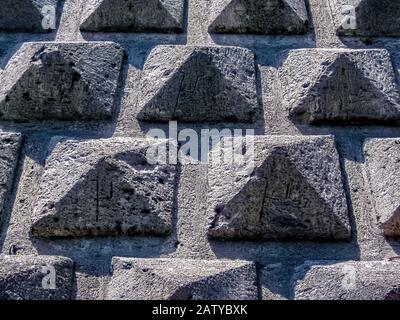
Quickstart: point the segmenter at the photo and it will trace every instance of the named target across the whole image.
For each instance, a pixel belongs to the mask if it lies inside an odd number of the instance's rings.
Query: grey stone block
[[[394,237],[400,237],[400,183],[399,179],[400,173],[400,139],[368,139],[365,143],[365,161],[367,168],[367,174],[374,204],[374,208],[376,212],[379,225],[387,236]]]
[[[179,33],[183,32],[184,0],[93,0],[86,3],[84,19],[80,27],[81,31],[98,32],[148,32],[171,33]]]
[[[386,50],[352,50],[330,49],[302,49],[290,51],[286,60],[280,69],[279,74],[282,87],[282,93],[284,104],[292,119],[298,122],[313,124],[319,124],[330,123],[343,125],[360,124],[399,123],[400,117],[399,93],[390,56]]]
[[[333,138],[329,136],[298,137],[282,136],[255,136],[254,141],[254,151],[253,170],[242,171],[243,164],[237,164],[222,159],[216,161],[218,154],[227,153],[232,145],[225,141],[212,151],[208,171],[210,224],[208,233],[212,238],[225,239],[249,239],[253,240],[264,239],[329,239],[342,240],[350,238],[351,231],[346,200],[339,161]],[[244,165],[248,167],[251,163],[250,156]],[[238,144],[238,138],[234,138],[233,145]]]
[[[256,268],[254,264],[242,261],[226,261],[216,260],[212,261],[200,260],[160,259],[143,259],[113,258],[113,274],[108,287],[107,299],[116,300],[254,300],[258,299]]]
[[[18,162],[18,158],[20,150],[22,138],[20,134],[12,133],[0,133],[0,224],[6,198],[13,181],[14,173],[16,167]]]
[[[0,256],[0,300],[70,300],[72,295],[73,275],[73,262],[67,258],[52,256]]]
[[[308,30],[308,15],[304,0],[212,0],[211,19],[211,23],[209,27],[209,32],[220,33],[253,34],[305,34]]]
[[[149,146],[166,145],[151,139],[145,140],[126,138],[116,138],[112,139],[88,140],[61,140],[56,146],[46,162],[45,170],[40,183],[40,188],[34,213],[34,222],[32,231],[35,236],[48,238],[61,237],[105,236],[128,235],[151,235],[164,236],[171,232],[172,224],[172,212],[173,208],[176,172],[176,166],[163,164],[149,164],[146,155]]]
[[[53,30],[44,28],[42,23],[46,16],[46,6],[52,6],[56,14],[59,3],[59,0],[2,0],[0,8],[0,31],[13,32],[31,32],[40,33],[52,31]],[[55,15],[53,19],[57,19],[57,15]]]
[[[389,36],[400,36],[400,2],[397,0],[330,0],[330,4],[337,32],[339,35],[350,36],[364,36],[368,37]],[[350,15],[355,23],[353,28],[348,26]],[[352,13],[349,13],[348,7],[353,7]]]
[[[111,42],[95,43],[72,43],[38,42],[36,43],[25,43],[7,65],[0,77],[2,84],[0,91],[0,119],[19,121],[44,120],[94,120],[111,118],[123,59],[123,50],[116,44]]]
[[[294,298],[297,300],[400,300],[400,263],[391,262],[359,261],[338,263],[323,261],[316,261],[314,262],[307,262],[296,269],[293,280],[294,292]]]
[[[212,121],[251,122],[255,121],[255,117],[258,106],[256,83],[256,75],[254,55],[250,50],[236,47],[203,47],[181,46],[157,46],[151,53],[144,67],[145,76],[142,82],[140,100],[142,107],[138,118],[149,121],[167,121],[174,120],[190,122]]]

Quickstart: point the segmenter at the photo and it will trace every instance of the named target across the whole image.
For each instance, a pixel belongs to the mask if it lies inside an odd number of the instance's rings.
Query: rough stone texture
[[[147,162],[146,153],[148,147],[156,142],[152,140],[141,140],[126,138],[116,138],[107,140],[61,140],[56,146],[46,162],[45,171],[40,183],[40,189],[34,214],[35,222],[32,229],[34,235],[42,237],[67,237],[121,235],[166,235],[171,232],[176,172],[175,166],[159,164],[151,165]]]
[[[364,36],[368,37],[391,36],[400,36],[400,2],[397,0],[329,0],[336,28],[339,35],[350,36]],[[354,8],[355,16],[355,28],[351,28],[343,27],[343,22],[350,16],[348,11],[346,10],[346,6],[351,6]]]
[[[53,6],[57,9],[59,2],[58,0],[2,0],[0,8],[0,31],[13,32],[34,32],[41,33],[51,31],[51,30],[43,28],[42,22],[45,16],[43,13],[46,8],[45,6]]]
[[[368,165],[364,158],[364,140],[372,138],[387,139],[400,138],[400,127],[385,116],[383,121],[373,120],[355,124],[342,121],[315,126],[306,122],[300,123],[289,117],[289,111],[283,95],[285,89],[280,78],[280,70],[286,59],[281,55],[291,55],[290,50],[313,48],[317,49],[354,50],[384,49],[390,53],[397,87],[400,73],[400,37],[338,37],[333,16],[334,8],[329,0],[306,0],[309,20],[309,31],[302,35],[218,34],[209,31],[209,27],[219,13],[213,9],[211,0],[185,0],[183,33],[175,34],[120,32],[81,32],[80,27],[92,10],[88,10],[88,0],[61,0],[57,31],[46,33],[24,33],[0,32],[0,75],[11,61],[17,62],[6,71],[18,77],[17,61],[24,56],[18,51],[25,42],[55,42],[60,45],[87,42],[87,46],[113,41],[123,48],[126,55],[121,74],[120,90],[115,94],[115,115],[107,121],[34,121],[30,122],[0,121],[0,132],[20,132],[24,137],[13,185],[4,201],[3,224],[0,234],[0,254],[23,256],[33,255],[69,256],[75,263],[72,298],[78,300],[105,299],[111,275],[110,262],[113,257],[154,258],[186,260],[247,261],[256,263],[258,272],[258,299],[294,299],[292,279],[294,268],[309,260],[354,261],[397,261],[400,254],[400,243],[398,239],[385,236],[377,221],[375,203],[384,203],[372,191]],[[43,193],[41,185],[48,156],[52,149],[50,142],[57,136],[68,136],[79,141],[83,139],[98,140],[94,153],[114,154],[107,144],[103,144],[101,139],[144,137],[150,129],[162,129],[168,134],[168,124],[139,121],[143,105],[143,82],[153,71],[145,68],[154,48],[160,44],[182,50],[182,46],[189,51],[194,47],[219,47],[233,46],[246,49],[254,53],[254,65],[259,112],[253,117],[256,122],[240,123],[223,122],[211,123],[198,121],[178,123],[178,129],[189,129],[201,134],[203,129],[254,129],[254,135],[272,137],[283,135],[296,136],[333,135],[340,158],[342,177],[347,200],[351,230],[350,241],[314,240],[259,239],[253,242],[243,238],[222,241],[208,236],[209,218],[216,216],[208,207],[209,182],[206,163],[181,165],[174,186],[175,197],[171,232],[163,237],[117,234],[111,236],[50,238],[36,237],[31,228],[45,216],[37,216],[41,196],[63,188],[64,180],[49,183],[49,191]],[[365,63],[374,73],[376,87],[392,92],[394,87],[386,71],[387,55],[374,54],[383,66],[375,68],[372,63]],[[152,87],[155,93],[163,87],[163,73],[160,69],[175,70],[185,62],[171,54],[170,58],[159,58]],[[321,67],[318,62],[292,73],[293,81],[300,87],[316,78]],[[238,63],[230,63],[225,69],[238,74],[245,74],[242,61],[229,52],[233,60],[238,59]],[[78,166],[72,156],[61,168],[68,173]],[[394,169],[384,180],[396,180],[400,172]],[[299,56],[299,67],[312,58]],[[238,102],[227,103],[227,110],[235,110]],[[93,67],[98,77],[105,76],[101,68]],[[88,56],[98,60],[98,54],[89,50]],[[72,187],[75,182],[66,178],[66,186]],[[51,156],[54,169],[58,167],[55,157]],[[324,284],[326,279],[321,275],[317,283]],[[72,220],[72,229],[77,225],[76,220]],[[67,159],[59,153],[60,161]],[[32,286],[26,285],[25,291],[29,291]],[[61,177],[62,173],[55,173],[54,177]],[[382,154],[383,161],[391,162]],[[34,116],[27,113],[28,121]],[[29,94],[38,91],[30,88]],[[110,55],[106,55],[106,60],[111,61]],[[398,281],[392,281],[395,289]],[[295,85],[291,91],[298,92]],[[377,92],[367,87],[366,91]],[[319,163],[315,168],[324,167]],[[224,187],[230,188],[228,181]]]
[[[108,286],[107,299],[115,300],[257,300],[257,285],[256,268],[254,264],[242,261],[216,261],[169,259],[143,259],[113,258],[113,275]]]
[[[139,116],[142,120],[153,121],[165,121],[174,120],[192,122],[217,121],[253,122],[258,108],[254,56],[250,50],[234,47],[202,47],[180,46],[159,46],[152,51],[144,66],[145,76],[142,83],[140,100],[143,108]]]
[[[400,139],[371,139],[366,141],[364,148],[365,152],[365,159],[368,171],[368,176],[376,213],[379,224],[387,236],[396,237],[400,237],[400,182],[397,176],[400,171]]]
[[[72,296],[73,274],[73,261],[67,258],[52,256],[0,256],[0,300],[70,300]],[[55,273],[55,290],[50,285],[52,283],[47,281],[46,276],[53,276],[53,270]]]
[[[254,142],[254,170],[242,171],[230,161],[216,161],[218,154],[222,154],[231,147],[222,143],[213,152],[208,172],[209,178],[209,210],[212,217],[208,234],[214,238],[233,239],[347,239],[351,236],[347,207],[339,163],[339,158],[332,137],[296,137],[282,136],[280,137],[255,137]]]
[[[100,32],[146,32],[177,33],[183,32],[184,0],[104,0],[92,0],[87,2],[85,9],[86,13],[83,21],[80,27],[81,31]]]
[[[295,270],[294,279],[294,298],[298,300],[400,300],[400,263],[379,261],[351,262],[338,263],[330,262],[317,261],[315,262],[307,262]]]
[[[348,125],[356,123],[369,123],[390,122],[399,123],[400,117],[399,93],[389,53],[385,50],[340,50],[303,49],[290,51],[279,73],[285,107],[289,110],[290,116],[296,121],[313,124],[324,123],[335,123],[343,125]]]
[[[3,85],[0,90],[0,119],[5,120],[25,121],[38,120],[90,120],[111,118],[113,110],[114,103],[123,57],[123,51],[116,43],[25,43],[18,51],[0,76]]]
[[[222,33],[253,34],[305,34],[308,30],[308,22],[307,11],[304,0],[212,0],[211,21],[209,28],[209,32]]]
[[[21,140],[21,135],[12,133],[0,133],[0,223],[1,225],[3,209],[4,205],[8,192],[12,185],[14,174],[15,169],[17,165],[19,152],[20,152]]]

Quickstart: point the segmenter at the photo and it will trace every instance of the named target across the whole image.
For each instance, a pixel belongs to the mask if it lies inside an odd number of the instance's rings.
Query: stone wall
[[[0,224],[0,299],[400,299],[400,184],[397,179],[400,173],[400,2],[391,0],[3,0],[0,7]],[[254,168],[244,173],[228,163],[192,162],[149,163],[145,151],[166,140],[147,138],[150,129],[160,129],[168,133],[164,138],[175,138],[170,121],[178,121],[176,129],[202,138],[203,129],[245,130],[254,137]],[[220,143],[209,154],[223,152]]]

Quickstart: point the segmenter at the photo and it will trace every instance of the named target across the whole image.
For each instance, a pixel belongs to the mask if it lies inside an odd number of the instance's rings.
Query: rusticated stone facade
[[[0,299],[322,299],[400,299],[399,265],[400,247],[400,53],[400,1],[390,0],[41,0],[0,1]],[[253,164],[249,168],[227,162],[182,161],[191,158],[229,154],[229,144],[240,145],[241,138],[228,138],[225,133],[241,131],[253,140]],[[164,162],[150,162],[148,151],[166,146]],[[215,131],[225,138],[215,144],[209,143],[206,129]],[[196,150],[182,149],[189,137],[196,140]]]

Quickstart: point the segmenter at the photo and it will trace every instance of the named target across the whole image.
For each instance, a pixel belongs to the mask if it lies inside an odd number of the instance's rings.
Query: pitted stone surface
[[[179,33],[183,32],[184,0],[92,0],[86,2],[84,19],[80,27],[81,31],[100,32],[149,32],[172,33]]]
[[[107,299],[116,300],[237,300],[257,300],[257,285],[256,268],[254,264],[242,261],[219,261],[168,259],[143,259],[113,258],[113,274],[108,287]]]
[[[368,139],[365,144],[364,148],[365,152],[365,160],[367,167],[367,173],[374,203],[378,222],[381,227],[387,236],[396,237],[400,237],[400,180],[397,178],[400,173],[400,139]]]
[[[298,300],[400,300],[400,263],[395,262],[375,261],[359,261],[338,263],[332,262],[316,261],[314,262],[307,262],[296,269],[293,280],[294,292],[294,298]]]
[[[47,9],[46,11],[46,6],[50,6],[54,8],[56,13],[59,2],[58,0],[2,0],[0,7],[0,31],[13,32],[35,32],[39,33],[53,31],[43,27],[43,21],[46,17]],[[54,19],[58,18],[54,15]]]
[[[304,0],[212,0],[211,21],[209,28],[209,32],[222,33],[253,34],[305,34],[308,30],[308,22],[307,11]]]
[[[50,256],[0,256],[0,300],[70,300],[72,297],[73,273],[73,263],[69,258]]]
[[[106,119],[111,117],[123,58],[123,50],[116,43],[58,43],[52,42],[38,43],[25,43],[7,65],[0,77],[3,84],[0,90],[0,120],[24,121],[39,120],[89,120]]]
[[[254,140],[254,159],[253,170],[240,171],[239,166],[221,158],[217,161],[219,154],[223,154],[232,147],[232,143],[222,143],[212,153],[208,171],[209,191],[209,209],[211,220],[209,227],[209,234],[212,238],[229,239],[348,239],[350,235],[350,227],[346,200],[337,151],[332,136],[294,137],[284,136],[270,137],[256,136]],[[234,145],[241,143],[237,138],[232,141]],[[251,160],[247,160],[249,165]]]
[[[397,0],[329,0],[334,19],[335,26],[339,35],[350,36],[364,36],[368,37],[391,36],[400,36],[400,2]],[[348,21],[350,16],[352,21]],[[352,6],[352,10],[346,9],[351,8]]]
[[[400,114],[399,93],[389,53],[385,50],[351,50],[329,49],[301,49],[290,51],[279,73],[282,89],[282,94],[285,106],[289,112],[291,118],[299,122],[313,124],[335,123],[342,125],[348,125],[361,123],[366,124],[376,124],[385,122],[400,123]]]
[[[254,55],[250,50],[236,47],[203,47],[181,46],[159,46],[152,51],[144,66],[144,76],[142,80],[140,101],[141,107],[140,119],[150,121],[164,121],[175,120],[187,122],[219,121],[240,122],[253,122],[258,108]]]
[[[34,213],[35,222],[32,228],[33,234],[40,237],[70,237],[93,236],[128,235],[153,235],[164,236],[171,232],[176,172],[176,167],[172,165],[157,164],[153,165],[147,161],[146,153],[149,147],[158,143],[163,146],[164,142],[156,142],[152,140],[142,140],[127,138],[115,138],[113,139],[85,140],[67,140],[63,139],[57,144],[46,162],[45,170],[41,180],[37,203]]]
[[[18,159],[21,143],[21,135],[12,133],[0,133],[0,223],[1,225],[3,209],[7,195],[12,184],[14,175],[14,172],[17,165]]]
[[[33,254],[70,257],[74,262],[72,299],[84,300],[159,298],[172,299],[230,298],[291,299],[295,298],[292,280],[294,268],[309,260],[358,261],[356,268],[363,270],[365,261],[397,261],[400,251],[398,233],[398,158],[394,141],[400,138],[399,113],[400,46],[398,1],[322,0],[59,0],[56,30],[42,34],[42,17],[38,6],[54,0],[0,0],[0,132],[18,132],[24,139],[19,154],[4,150],[0,137],[0,203],[2,219],[0,234],[0,253],[24,260]],[[142,139],[151,131],[175,140],[175,123],[168,125],[168,120],[176,120],[182,154],[207,156],[208,130],[225,134],[257,135],[255,168],[248,164],[249,154],[232,166],[192,161],[170,166],[140,164],[147,146],[156,144]],[[398,272],[385,267],[385,286],[380,287],[382,273],[370,272],[371,281],[362,281],[359,295],[350,290],[342,297],[398,298]],[[317,272],[315,276],[300,276],[317,284],[298,291],[298,298],[311,297],[315,289],[320,297],[326,299],[340,297],[343,293],[332,284],[339,282],[327,272]],[[10,264],[6,291],[0,285],[0,298],[32,298],[40,279],[32,284],[11,273],[20,267]],[[340,4],[356,4],[361,22],[355,30],[339,30],[344,15]],[[130,267],[130,261],[145,258],[155,262],[136,262],[137,268]],[[110,267],[111,257],[126,257],[114,260],[114,272]],[[239,153],[250,149],[240,145]],[[152,268],[156,277],[145,273]],[[330,138],[316,135],[332,134]]]

